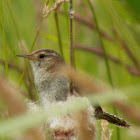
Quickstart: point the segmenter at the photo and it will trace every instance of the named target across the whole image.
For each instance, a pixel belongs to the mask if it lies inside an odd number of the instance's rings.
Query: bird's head
[[[60,54],[55,51],[48,49],[41,49],[39,50],[38,50],[34,52],[33,52],[30,54],[18,54],[15,56],[23,57],[29,59],[30,62],[34,71],[35,72],[42,70],[53,72],[58,71],[58,70],[61,66],[65,64],[65,62],[63,58]]]

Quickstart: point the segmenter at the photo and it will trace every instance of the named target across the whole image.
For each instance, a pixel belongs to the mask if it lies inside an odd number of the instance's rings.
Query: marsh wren
[[[55,51],[48,49],[40,49],[42,50],[38,50],[30,54],[19,54],[16,56],[23,57],[29,59],[30,62],[33,70],[34,76],[34,80],[36,88],[38,93],[40,104],[43,106],[47,105],[49,103],[66,102],[71,95],[70,94],[70,81],[67,75],[62,70],[62,68],[66,66],[65,60],[63,58],[60,54]],[[89,122],[92,124],[92,129],[90,128],[93,132],[94,130],[95,132],[94,117],[97,119],[104,119],[110,122],[120,126],[128,127],[129,125],[124,120],[120,119],[117,117],[108,113],[104,112],[100,106],[95,106],[92,113],[91,113],[89,118],[93,121]],[[68,135],[71,136],[71,135],[72,134]],[[92,133],[95,134],[94,132]]]

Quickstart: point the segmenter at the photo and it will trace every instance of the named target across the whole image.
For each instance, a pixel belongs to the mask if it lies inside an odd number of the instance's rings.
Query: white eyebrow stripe
[[[39,55],[43,55],[47,56],[51,55],[56,56],[58,55],[55,53],[49,53],[43,52]]]
[[[46,58],[47,60],[48,61],[52,59],[53,58]]]
[[[56,53],[51,53],[55,56],[56,56]]]
[[[46,53],[42,53],[39,55],[45,55],[46,56],[51,55]]]

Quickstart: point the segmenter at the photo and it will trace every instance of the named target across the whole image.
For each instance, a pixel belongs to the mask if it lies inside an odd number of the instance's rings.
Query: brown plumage
[[[75,139],[81,139],[82,134],[79,133],[83,131],[84,131],[86,135],[88,135],[90,140],[91,139],[95,139],[96,130],[95,119],[104,119],[110,122],[120,126],[128,127],[129,125],[123,120],[119,118],[104,112],[102,110],[100,106],[95,106],[97,107],[93,108],[85,97],[79,97],[70,93],[70,81],[67,75],[62,70],[66,65],[66,64],[62,56],[58,53],[52,50],[46,49],[42,49],[34,52],[30,54],[22,54],[16,55],[22,57],[29,59],[30,62],[33,70],[34,76],[34,80],[36,88],[38,93],[39,99],[39,106],[44,108],[48,108],[50,105],[55,104],[62,104],[74,98],[80,98],[84,100],[88,105],[88,108],[82,113],[85,117],[71,113],[64,117],[55,117],[43,124],[43,127],[46,132],[51,132],[51,136],[55,139],[57,140],[64,139],[68,140]],[[31,110],[38,108],[37,104],[32,103],[29,105]],[[79,121],[82,120],[83,124]],[[81,119],[81,118],[85,118],[86,119]],[[79,116],[79,118],[77,117],[75,116]]]
[[[92,139],[94,139],[95,135],[96,128],[95,123],[95,119],[93,114],[94,110],[91,106],[87,99],[84,97],[76,97],[75,95],[71,95],[70,92],[70,83],[69,79],[66,74],[62,71],[61,71],[63,66],[67,66],[64,60],[60,54],[52,50],[46,49],[42,49],[34,52],[30,54],[20,54],[16,56],[18,56],[28,58],[31,64],[34,74],[34,80],[36,87],[38,93],[40,106],[47,109],[50,105],[55,104],[62,104],[63,106],[63,103],[73,99],[74,98],[82,98],[88,105],[89,106],[85,111],[87,115],[86,118],[86,127],[87,131],[89,131]],[[76,117],[77,115],[73,113],[71,113],[66,116],[62,117],[55,117],[43,124],[42,127],[44,131],[51,132],[51,136],[56,140],[61,139],[71,140],[72,139],[80,139],[80,128],[78,120],[81,119]],[[39,107],[35,104],[30,102],[29,106],[30,110],[35,110]]]

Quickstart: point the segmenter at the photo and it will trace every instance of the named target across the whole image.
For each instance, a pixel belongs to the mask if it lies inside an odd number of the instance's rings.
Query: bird
[[[67,65],[63,57],[57,52],[53,50],[49,49],[40,49],[28,54],[18,54],[15,56],[26,58],[28,59],[31,65],[33,71],[34,79],[35,86],[38,94],[39,100],[39,105],[43,107],[49,107],[50,104],[64,103],[74,98],[82,98],[87,102],[89,101],[84,97],[77,96],[77,93],[72,95],[70,91],[70,84],[71,82],[69,78],[66,74],[62,69],[67,66]],[[58,139],[65,139],[69,140],[74,139],[79,139],[79,135],[78,130],[79,128],[77,124],[77,120],[74,114],[68,114],[67,116],[60,118],[55,118],[50,121],[48,126],[49,126],[53,133],[52,132],[52,137],[57,140]],[[103,110],[100,105],[96,105],[92,107],[89,102],[89,106],[85,111],[87,114],[87,121],[88,119],[87,125],[87,129],[89,129],[91,137],[91,139],[95,139],[96,131],[97,131],[96,126],[96,120],[104,119],[105,120],[116,125],[124,127],[128,127],[131,125],[124,120],[116,116],[111,114],[104,111]]]

